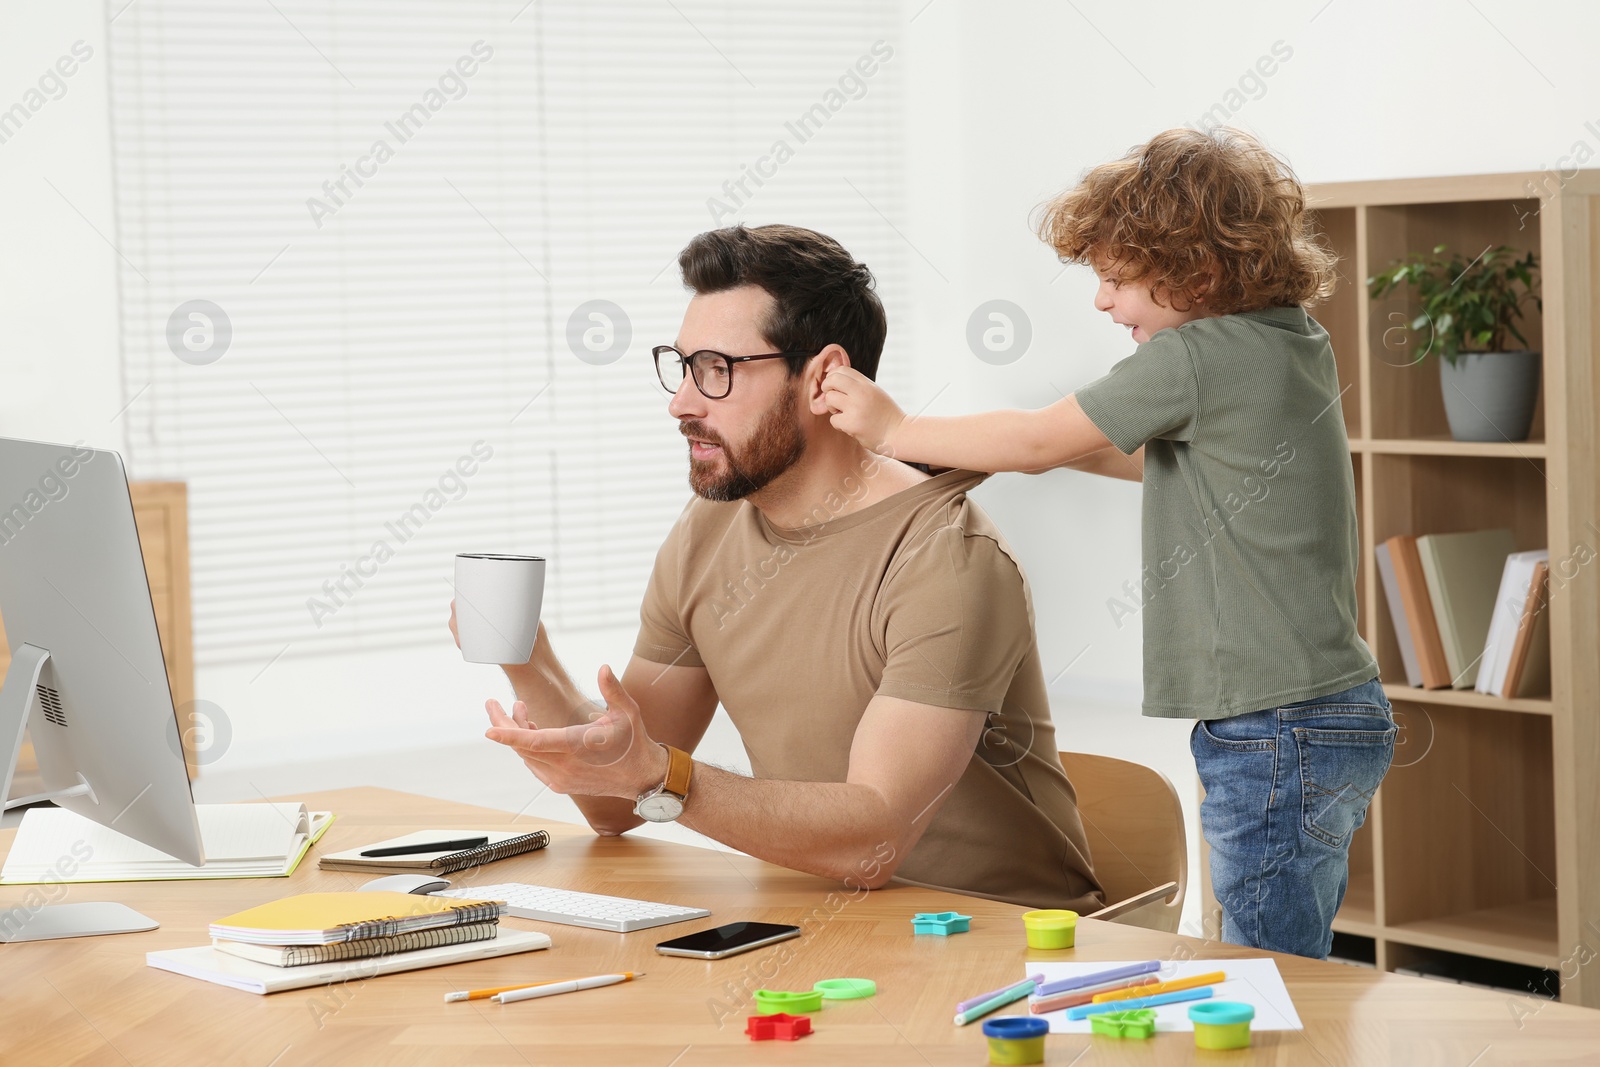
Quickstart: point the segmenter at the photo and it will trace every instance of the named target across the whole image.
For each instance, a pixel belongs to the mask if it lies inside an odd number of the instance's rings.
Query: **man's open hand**
[[[885,455],[893,455],[893,436],[907,416],[896,403],[877,385],[858,371],[847,367],[839,367],[830,372],[822,381],[823,401],[830,413],[830,422],[833,427],[854,437],[859,444],[871,451]]]
[[[605,707],[596,704],[579,713],[587,721],[543,728],[529,717],[527,705],[516,700],[509,715],[498,701],[491,699],[485,704],[492,724],[485,736],[516,751],[533,774],[552,790],[566,795],[611,796],[632,800],[666,778],[668,759],[666,751],[646,734],[638,706],[608,666],[601,667],[598,680]]]

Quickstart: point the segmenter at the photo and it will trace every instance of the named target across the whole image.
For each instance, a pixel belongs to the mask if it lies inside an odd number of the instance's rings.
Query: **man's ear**
[[[809,361],[806,368],[803,386],[810,413],[824,417],[832,414],[823,400],[822,382],[833,370],[852,366],[848,354],[839,344],[830,344]]]

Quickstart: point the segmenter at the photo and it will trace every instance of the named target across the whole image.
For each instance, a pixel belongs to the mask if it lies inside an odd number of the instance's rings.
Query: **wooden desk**
[[[338,813],[336,823],[291,879],[71,885],[59,900],[120,899],[162,922],[149,933],[0,946],[0,1064],[235,1064],[280,1067],[340,1063],[692,1067],[770,1062],[974,1067],[987,1061],[979,1024],[957,1029],[950,1020],[956,1001],[1020,977],[1027,953],[1017,907],[907,887],[878,891],[851,902],[835,884],[740,856],[641,839],[599,839],[584,828],[543,822],[554,838],[544,852],[496,863],[477,874],[477,883],[518,880],[709,907],[712,919],[626,936],[508,918],[508,927],[544,929],[555,939],[550,951],[381,977],[349,985],[259,997],[148,968],[145,951],[206,943],[206,923],[220,915],[291,892],[356,888],[364,876],[316,870],[316,856],[425,826],[518,829],[531,824],[500,812],[377,789],[352,789],[298,798]],[[1278,962],[1306,1027],[1305,1032],[1257,1033],[1251,1051],[1204,1054],[1204,1062],[1379,1065],[1591,1062],[1600,1044],[1600,1012],[1280,955]],[[827,977],[872,977],[881,991],[872,999],[831,1004],[813,1017],[817,1032],[799,1042],[751,1043],[742,1032],[753,988],[805,989]],[[801,923],[808,933],[793,942],[715,963],[661,957],[652,948],[663,937],[742,918]],[[1178,952],[1218,958],[1261,953],[1113,924],[1083,921],[1075,951],[1032,956],[1087,960],[1169,957]],[[1087,1063],[1172,1064],[1202,1061],[1189,1036],[1168,1034],[1145,1043],[1062,1035],[1048,1039],[1048,1063]],[[442,1003],[446,991],[623,970],[645,971],[648,977],[628,985],[524,1004]],[[972,932],[947,939],[910,934],[912,913],[954,908],[974,916]],[[0,908],[19,904],[30,890],[0,886]]]

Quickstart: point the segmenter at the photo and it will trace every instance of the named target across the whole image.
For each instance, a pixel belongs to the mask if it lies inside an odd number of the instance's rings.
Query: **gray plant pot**
[[[1459,441],[1497,442],[1523,441],[1528,438],[1539,393],[1542,354],[1528,350],[1502,353],[1461,353],[1454,362],[1439,358],[1441,386],[1446,414],[1453,438]]]

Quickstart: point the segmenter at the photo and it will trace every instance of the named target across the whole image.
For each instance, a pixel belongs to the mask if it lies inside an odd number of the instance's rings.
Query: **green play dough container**
[[[1195,1043],[1197,1048],[1211,1050],[1228,1050],[1248,1047],[1250,1043],[1250,1024],[1256,1011],[1253,1006],[1237,1002],[1208,1001],[1191,1006],[1187,1013],[1194,1026]]]
[[[1025,927],[1028,947],[1036,949],[1049,950],[1072,948],[1075,944],[1075,927],[1079,916],[1075,911],[1056,909],[1026,911],[1022,917]]]

